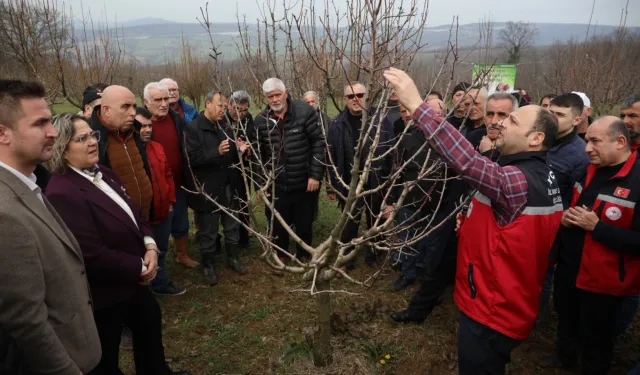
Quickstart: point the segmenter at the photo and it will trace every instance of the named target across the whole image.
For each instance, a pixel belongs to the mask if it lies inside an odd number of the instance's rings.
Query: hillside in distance
[[[145,63],[157,64],[177,58],[180,54],[183,37],[204,56],[208,53],[211,46],[209,35],[199,23],[171,23],[167,21],[158,19],[142,19],[130,21],[118,27],[118,33],[125,45],[127,54],[135,56],[138,61]],[[564,42],[574,39],[583,40],[589,29],[589,36],[614,34],[617,26],[599,25],[571,24],[537,23],[536,26],[538,30],[534,43],[537,46],[549,45],[557,41]],[[237,23],[218,23],[211,26],[212,37],[224,59],[233,59],[238,56],[237,47],[239,32]],[[427,44],[425,52],[445,48],[449,39],[451,26],[446,25],[431,27],[426,27],[422,42]],[[461,48],[474,46],[478,42],[479,30],[479,23],[460,25],[458,29],[458,41]],[[494,45],[498,44],[498,33],[505,27],[505,23],[496,22],[494,28]],[[253,41],[257,36],[257,28],[253,25],[249,25],[249,35]],[[640,27],[630,28],[632,33],[640,33]],[[284,35],[279,35],[279,41],[284,45]],[[278,49],[282,50],[281,44]]]

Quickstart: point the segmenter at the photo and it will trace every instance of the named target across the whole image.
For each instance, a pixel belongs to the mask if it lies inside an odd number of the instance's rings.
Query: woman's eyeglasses
[[[74,137],[73,140],[79,143],[86,144],[90,137],[98,141],[100,140],[100,132],[98,131],[93,131],[95,132],[87,133]]]
[[[356,94],[351,94],[345,95],[345,99],[346,98],[350,100],[351,100],[357,97],[357,98],[361,99],[366,95],[363,93],[358,93]]]

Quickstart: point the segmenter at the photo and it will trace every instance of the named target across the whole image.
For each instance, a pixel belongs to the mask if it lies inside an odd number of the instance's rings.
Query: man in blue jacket
[[[581,97],[573,92],[557,96],[551,100],[549,110],[554,114],[558,121],[558,133],[554,144],[547,154],[547,163],[554,174],[559,187],[564,210],[568,209],[571,202],[573,187],[583,176],[589,163],[589,157],[585,151],[586,143],[578,134],[578,125],[581,124],[584,105]],[[548,306],[555,268],[554,259],[550,259],[552,263],[547,272],[541,295],[540,308],[536,325],[538,325]],[[554,256],[555,250],[550,256]]]
[[[187,124],[197,117],[198,113],[194,106],[187,103],[180,95],[179,88],[177,82],[170,78],[165,78],[160,81],[160,83],[165,85],[168,89],[169,93],[169,107],[175,111],[180,114]]]

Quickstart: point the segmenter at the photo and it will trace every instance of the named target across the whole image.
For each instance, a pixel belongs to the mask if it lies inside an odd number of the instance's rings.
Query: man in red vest
[[[501,124],[497,143],[502,155],[497,163],[480,155],[466,139],[438,113],[423,102],[414,83],[408,75],[399,69],[391,68],[383,74],[396,91],[402,104],[413,113],[413,120],[424,133],[433,149],[472,187],[478,191],[468,209],[466,219],[460,230],[456,275],[455,300],[461,312],[458,335],[458,366],[460,374],[503,374],[511,352],[531,332],[538,311],[540,294],[548,264],[549,252],[562,217],[562,201],[556,180],[546,163],[546,152],[553,144],[558,127],[557,121],[551,113],[538,106],[529,105],[512,112]]]
[[[640,291],[640,210],[634,210],[640,199],[640,163],[637,159],[637,153],[631,150],[629,132],[624,122],[612,115],[597,120],[590,125],[585,136],[587,142],[586,151],[591,159],[584,179],[576,183],[570,208],[563,213],[561,229],[558,234],[559,260],[556,269],[553,299],[558,316],[557,346],[556,355],[561,365],[566,368],[575,367],[582,347],[582,374],[607,374],[612,361],[617,315],[625,296],[637,295]]]

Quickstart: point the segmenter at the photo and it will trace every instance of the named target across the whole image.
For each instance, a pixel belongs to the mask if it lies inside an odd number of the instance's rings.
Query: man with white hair
[[[189,225],[187,199],[187,194],[182,186],[190,187],[191,177],[187,167],[187,162],[184,153],[184,130],[186,126],[185,120],[171,108],[169,103],[171,99],[169,88],[160,82],[150,82],[144,89],[144,103],[152,114],[153,140],[163,146],[167,160],[173,174],[176,198],[176,202],[171,213],[171,230],[177,255],[176,261],[189,268],[194,268],[198,266],[197,262],[190,258],[188,251],[188,237]]]
[[[328,129],[328,125],[331,120],[320,108],[320,103],[318,95],[315,91],[307,91],[303,96],[303,101],[312,106],[317,112],[319,116],[326,133]]]
[[[169,95],[169,107],[178,113],[185,120],[187,124],[197,117],[198,113],[194,106],[188,103],[180,96],[179,87],[176,81],[170,78],[164,78],[158,82],[168,87]]]
[[[592,111],[591,104],[590,100],[585,93],[581,92],[574,91],[571,93],[578,95],[582,99],[583,103],[583,111],[581,116],[582,120],[577,126],[578,132],[578,136],[584,140],[588,128],[592,120],[590,116]]]
[[[303,102],[287,98],[288,92],[283,82],[277,78],[269,78],[263,84],[263,92],[269,104],[255,119],[255,127],[251,139],[257,152],[253,155],[255,164],[253,168],[256,190],[259,197],[273,204],[275,209],[290,226],[295,226],[297,235],[309,245],[312,240],[312,228],[313,194],[319,188],[323,173],[325,141],[319,123],[317,112],[310,106]],[[289,244],[289,235],[279,222],[275,219],[274,232],[276,245],[281,249],[288,250]],[[297,258],[308,259],[308,254],[298,245],[297,250]],[[271,171],[275,175],[275,192],[271,187],[272,182],[268,178]],[[268,219],[272,216],[267,213]],[[273,165],[275,170],[271,170]]]

